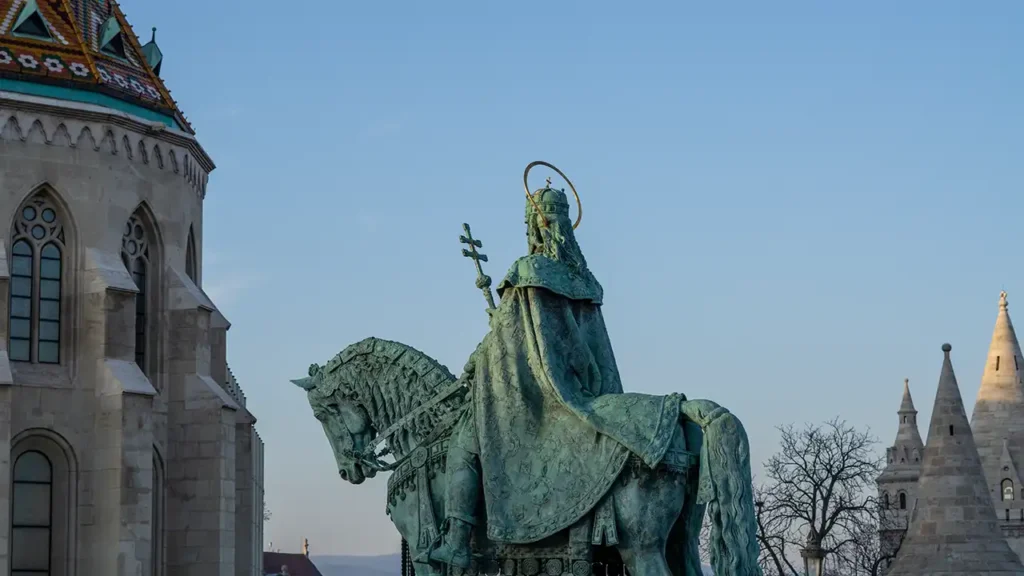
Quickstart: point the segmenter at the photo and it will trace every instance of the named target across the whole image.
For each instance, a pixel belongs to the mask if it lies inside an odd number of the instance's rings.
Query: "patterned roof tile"
[[[189,134],[194,132],[161,80],[150,67],[137,37],[114,0],[0,0],[0,77],[52,84],[101,92],[133,104],[164,113],[174,118]],[[33,9],[37,11],[51,38],[19,33],[17,23],[25,11]],[[101,44],[104,25],[109,22],[108,29],[119,29],[121,57],[104,50]]]

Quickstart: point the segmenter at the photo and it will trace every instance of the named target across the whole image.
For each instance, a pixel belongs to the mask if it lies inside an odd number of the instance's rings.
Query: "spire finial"
[[[549,188],[550,188],[552,181],[551,177],[547,177],[546,180],[546,187]]]
[[[151,42],[155,42],[155,36],[157,29],[155,26],[152,29],[152,33]]]
[[[905,378],[904,381],[904,392],[907,392],[909,389],[909,378]]]
[[[1004,289],[1000,294],[1000,299],[999,304],[1000,308],[1004,310],[1008,308],[1007,293]]]
[[[951,351],[951,345],[948,343],[944,343],[942,346],[942,350],[945,354],[947,357]]]

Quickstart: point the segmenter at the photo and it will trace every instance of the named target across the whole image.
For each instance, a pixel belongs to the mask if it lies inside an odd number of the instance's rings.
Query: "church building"
[[[163,55],[154,38],[143,45],[114,0],[0,0],[0,221],[6,232],[0,239],[0,403],[0,576],[250,576],[262,573],[263,447],[243,394],[227,363],[228,321],[203,291],[203,204],[213,163],[161,79]]]
[[[972,416],[969,424],[971,441],[976,447],[977,458],[958,457],[963,468],[970,461],[978,470],[959,470],[966,477],[976,475],[983,478],[999,533],[1016,555],[1024,559],[1024,484],[1020,481],[1024,474],[1024,358],[1009,315],[1007,296],[1004,291],[1000,296],[995,326]],[[926,450],[919,433],[916,418],[917,414],[910,392],[909,383],[905,381],[902,401],[898,411],[899,425],[895,442],[887,451],[887,465],[877,480],[880,500],[887,511],[880,536],[883,553],[890,552],[899,547],[913,516],[914,506],[921,506],[922,467]]]

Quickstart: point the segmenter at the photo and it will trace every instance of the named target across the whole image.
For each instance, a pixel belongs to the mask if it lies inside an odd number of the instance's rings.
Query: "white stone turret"
[[[877,480],[880,501],[883,508],[883,517],[880,526],[880,541],[883,553],[887,555],[897,547],[909,523],[909,512],[916,498],[916,488],[920,473],[924,444],[920,435],[916,419],[917,413],[909,388],[909,380],[905,378],[901,403],[898,413],[898,431],[893,445],[887,449],[887,462],[884,470]]]
[[[1011,547],[1020,555],[1024,556],[1024,489],[1019,479],[1024,475],[1024,403],[1024,358],[1008,310],[1007,294],[1003,291],[1000,296],[998,313],[971,422],[972,429],[989,490],[1001,528]]]
[[[1004,539],[994,516],[994,511],[951,362],[949,344],[943,344],[944,358],[929,429],[927,446],[924,451],[916,501],[912,509],[910,524],[895,561],[888,572],[888,576],[988,576],[1003,575],[1024,576],[1024,567]]]

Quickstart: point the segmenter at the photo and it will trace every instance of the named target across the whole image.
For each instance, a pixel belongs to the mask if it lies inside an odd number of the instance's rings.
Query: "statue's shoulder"
[[[579,270],[542,254],[533,254],[519,258],[514,262],[506,276],[496,288],[500,297],[506,289],[518,287],[537,287],[546,289],[569,299],[589,301],[595,304],[602,304],[604,290],[588,269]]]

